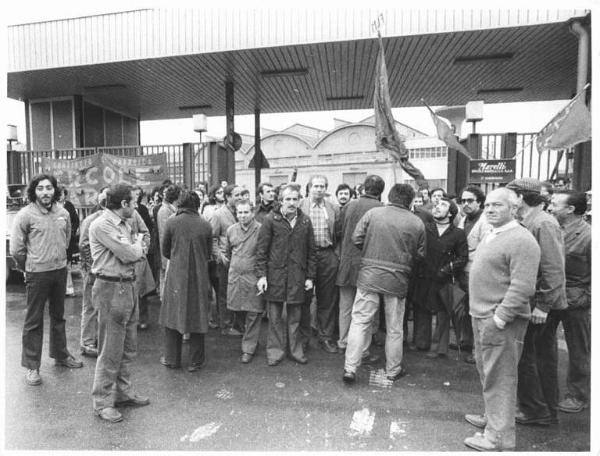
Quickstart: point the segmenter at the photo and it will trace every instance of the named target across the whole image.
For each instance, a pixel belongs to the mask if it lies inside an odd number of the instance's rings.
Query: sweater
[[[529,300],[535,293],[537,273],[540,261],[540,249],[533,235],[524,227],[518,225],[513,228],[498,233],[494,238],[488,239],[484,238],[476,251],[470,271],[469,287],[470,301],[470,315],[475,318],[490,318],[495,314],[505,322],[510,322],[517,318],[529,319],[532,315]]]

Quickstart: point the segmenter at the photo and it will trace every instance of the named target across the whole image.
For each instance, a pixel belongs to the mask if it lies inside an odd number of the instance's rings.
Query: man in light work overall
[[[10,253],[20,270],[25,272],[27,296],[27,305],[22,340],[22,366],[27,369],[26,384],[33,386],[40,385],[42,381],[39,373],[43,340],[43,313],[46,301],[49,300],[50,330],[50,357],[55,359],[56,364],[71,368],[82,368],[82,362],[74,359],[67,349],[64,313],[64,303],[66,286],[67,246],[70,238],[71,226],[68,212],[56,204],[59,196],[57,181],[52,175],[38,175],[28,184],[27,195],[30,203],[19,211],[15,219],[10,242]]]
[[[98,309],[98,320],[99,334],[98,355],[92,391],[94,413],[108,422],[117,422],[123,419],[121,414],[115,407],[127,405],[136,405],[141,406],[149,404],[149,399],[135,393],[130,380],[130,365],[136,355],[138,308],[134,285],[135,277],[135,263],[142,258],[148,246],[143,243],[143,235],[138,235],[134,240],[132,230],[126,221],[135,212],[131,186],[118,184],[109,188],[106,207],[101,216],[93,222],[90,228],[90,248],[93,261],[92,272],[96,277],[92,292],[92,298]]]

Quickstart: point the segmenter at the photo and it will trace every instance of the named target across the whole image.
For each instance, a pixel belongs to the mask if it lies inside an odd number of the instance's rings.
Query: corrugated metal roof
[[[365,10],[361,20],[353,12],[347,16],[324,14],[264,12],[212,13],[201,17],[196,9],[190,12],[152,10],[10,27],[10,48],[19,50],[19,59],[13,52],[11,68],[41,65],[47,69],[8,72],[8,96],[17,99],[30,99],[80,94],[88,100],[146,120],[189,117],[201,111],[210,117],[225,113],[225,80],[234,81],[236,114],[252,114],[257,107],[264,113],[371,108],[377,43],[363,23],[371,10]],[[487,103],[569,99],[575,90],[577,40],[564,22],[503,28],[486,28],[516,21],[522,23],[557,20],[575,12],[534,13],[482,15],[480,10],[424,14],[421,10],[402,14],[397,10],[387,13],[387,29],[400,34],[384,38],[393,107],[420,106],[422,97],[431,105],[462,105],[471,100],[483,100]],[[455,57],[512,54],[512,58],[456,64]],[[458,29],[468,27],[481,29],[442,33],[429,33],[433,30]],[[291,69],[301,71],[279,76],[271,73]],[[314,39],[331,40],[317,43],[291,44]],[[364,39],[338,40],[363,33]],[[171,25],[179,23],[178,34],[171,34]],[[417,35],[400,35],[417,30],[429,32]],[[261,24],[254,34],[250,32],[250,24]],[[124,33],[124,23],[138,24]],[[42,46],[40,36],[54,37]],[[288,45],[264,47],[284,40]],[[234,32],[235,25],[245,26]],[[139,58],[143,55],[158,58]]]
[[[369,9],[234,9],[211,8],[207,9],[150,9],[8,26],[8,71],[23,71],[47,68],[73,66],[162,57],[314,43],[367,39],[374,36],[370,23],[381,14],[384,19],[382,27],[384,36],[403,36],[485,29],[559,22],[585,14],[585,10],[551,10],[529,9],[514,10],[468,9],[457,10],[445,9],[389,9],[381,11]]]

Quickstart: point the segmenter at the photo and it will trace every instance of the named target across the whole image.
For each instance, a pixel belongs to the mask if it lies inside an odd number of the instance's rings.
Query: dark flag
[[[376,69],[374,100],[376,138],[376,146],[379,151],[388,151],[394,160],[398,162],[402,169],[414,179],[419,187],[427,186],[427,182],[421,171],[412,164],[409,160],[409,155],[402,138],[397,131],[391,109],[391,104],[389,92],[388,79],[382,39],[378,31],[379,50]]]

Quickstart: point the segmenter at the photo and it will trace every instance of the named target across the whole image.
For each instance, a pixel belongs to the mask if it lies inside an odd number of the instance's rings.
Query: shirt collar
[[[52,203],[50,207],[50,209],[48,209],[41,204],[37,201],[34,203],[38,210],[43,214],[48,214],[54,210],[56,206],[56,203]]]
[[[121,223],[126,223],[126,220],[120,217],[117,213],[110,209],[106,209],[108,210],[103,211],[106,217],[116,225],[118,225]]]
[[[579,231],[576,227],[580,225],[582,223],[586,223],[581,217],[577,217],[567,223],[561,227],[565,232],[570,231]]]
[[[311,200],[310,207],[314,208],[315,207],[323,208],[325,205],[325,201],[324,199],[320,201],[322,202],[316,202],[318,201]]]
[[[519,226],[519,222],[517,220],[513,220],[502,226],[497,228],[493,227],[491,230],[492,233],[497,234],[509,230],[518,226]]]
[[[521,222],[525,227],[529,227],[540,213],[543,212],[543,204],[539,205],[531,208],[531,209],[527,215],[521,220]]]

